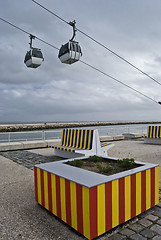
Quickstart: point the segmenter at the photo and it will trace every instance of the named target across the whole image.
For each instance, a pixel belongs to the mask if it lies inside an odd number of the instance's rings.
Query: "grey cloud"
[[[41,67],[37,69],[27,69],[23,61],[26,52],[29,48],[29,36],[0,21],[0,28],[1,32],[0,39],[0,111],[1,116],[0,121],[43,121],[106,120],[158,120],[161,116],[159,106],[116,82],[79,62],[69,66],[61,63],[57,56],[58,51],[37,40],[33,42],[33,46],[41,48],[44,55],[45,60]],[[137,1],[120,0],[122,1],[110,1],[102,0],[101,2],[89,0],[83,3],[79,1],[70,0],[69,2],[64,0],[56,1],[41,1],[39,2],[68,21],[76,20],[77,27],[118,53],[155,78],[160,80],[160,53],[161,49],[159,40],[161,36],[160,17],[160,12],[161,2],[157,0],[153,2],[149,0]],[[67,42],[72,37],[72,28],[50,14],[36,5],[32,1],[20,0],[15,1],[9,0],[0,2],[0,16],[42,39],[58,47]],[[148,79],[104,49],[93,42],[77,31],[76,39],[80,42],[83,53],[82,60],[113,76],[153,98],[160,101],[160,86]]]

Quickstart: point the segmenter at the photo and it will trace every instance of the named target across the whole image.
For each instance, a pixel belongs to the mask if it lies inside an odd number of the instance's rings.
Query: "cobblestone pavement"
[[[110,236],[103,238],[99,238],[102,239],[109,239],[118,240],[122,239],[135,240],[143,240],[150,239],[157,240],[161,240],[161,193],[160,196],[160,203],[156,206],[139,215],[133,219],[123,224],[112,231],[111,236]]]
[[[63,158],[55,156],[45,156],[31,152],[30,152],[26,150],[13,150],[15,151],[10,151],[0,152],[0,156],[1,155],[11,160],[28,168],[33,170],[34,165],[42,163],[51,162],[56,161],[64,159]]]
[[[103,240],[109,239],[118,240],[124,239],[131,240],[142,240],[146,239],[161,240],[161,190],[160,188],[159,195],[160,201],[158,205],[152,208],[141,214],[129,221],[102,235],[96,239]],[[23,150],[19,151],[13,151],[1,152],[0,155],[1,155],[30,169],[33,169],[33,166],[36,164],[60,160],[62,160],[62,158],[54,156],[45,156],[31,152]]]

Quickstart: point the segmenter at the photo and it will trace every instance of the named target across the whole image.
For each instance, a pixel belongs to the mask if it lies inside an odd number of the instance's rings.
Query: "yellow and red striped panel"
[[[35,200],[51,212],[89,239],[92,239],[98,236],[120,224],[125,222],[130,219],[159,203],[159,167],[152,168],[138,173],[109,182],[94,187],[88,188],[83,186],[35,167],[34,169],[35,177]]]

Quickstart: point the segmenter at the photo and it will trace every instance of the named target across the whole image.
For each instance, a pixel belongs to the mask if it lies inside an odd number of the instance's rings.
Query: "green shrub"
[[[94,162],[98,162],[102,161],[102,157],[101,157],[94,155],[92,156],[88,156],[90,157],[86,160]]]
[[[118,159],[117,162],[121,167],[126,168],[131,167],[135,165],[135,162],[133,158],[129,159],[130,158],[124,158],[122,159]]]
[[[83,163],[83,162],[84,161],[80,160],[76,159],[78,160],[68,161],[67,163],[72,166],[78,167],[82,167]]]
[[[97,167],[98,168],[100,173],[108,173],[112,171],[113,169],[114,168],[110,165],[105,166],[107,167],[102,167],[98,162]]]

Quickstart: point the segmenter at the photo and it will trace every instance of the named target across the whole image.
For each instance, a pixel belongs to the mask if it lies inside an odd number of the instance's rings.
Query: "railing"
[[[61,134],[62,130],[60,129],[55,129],[57,130],[52,130],[34,131],[14,132],[10,132],[0,133],[0,142],[10,142],[27,141],[42,140],[59,139],[61,138]],[[100,136],[111,135],[115,135],[127,133],[145,133],[147,128],[147,126],[145,125],[140,125],[142,126],[136,125],[129,125],[131,126],[123,125],[115,125],[115,126],[97,127]],[[90,128],[91,129],[95,127],[86,127],[89,129]]]
[[[57,139],[61,138],[61,130],[55,130],[51,131],[34,131],[16,132],[12,132],[0,133],[0,142],[10,142],[27,141],[42,140]]]

